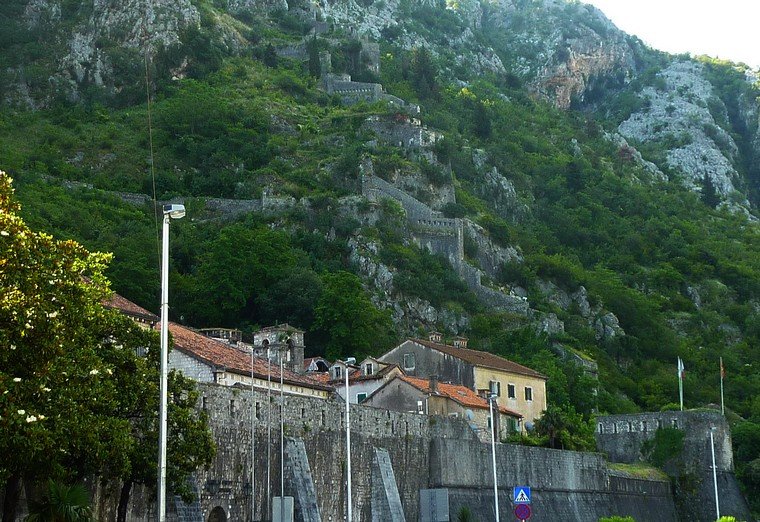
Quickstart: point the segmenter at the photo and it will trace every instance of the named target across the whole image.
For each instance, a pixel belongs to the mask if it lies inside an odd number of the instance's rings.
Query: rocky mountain
[[[110,275],[118,292],[153,310],[157,287],[153,200],[184,200],[190,219],[175,226],[172,284],[176,291],[175,319],[194,326],[252,327],[286,320],[307,330],[313,351],[335,357],[379,352],[396,338],[432,329],[471,337],[471,345],[517,359],[550,375],[552,400],[589,418],[594,409],[613,413],[667,407],[675,392],[671,362],[681,356],[694,371],[687,397],[694,407],[716,402],[714,360],[722,355],[734,379],[726,392],[743,418],[760,420],[756,397],[760,310],[757,204],[760,191],[760,144],[757,73],[741,65],[657,52],[616,28],[597,8],[566,0],[425,1],[417,0],[130,0],[126,1],[8,0],[0,10],[0,166],[14,176],[30,224],[116,254]],[[743,456],[747,481],[757,454]]]
[[[56,95],[77,101],[91,85],[117,98],[138,88],[143,54],[166,68],[158,73],[181,79],[198,63],[217,55],[242,55],[261,36],[255,18],[265,13],[287,13],[307,24],[319,21],[374,41],[391,41],[405,51],[426,47],[434,57],[445,57],[445,74],[453,81],[464,84],[486,73],[522,82],[535,94],[563,109],[598,106],[601,98],[614,105],[614,98],[622,91],[636,99],[636,106],[619,122],[618,131],[633,145],[656,142],[664,157],[648,158],[689,187],[699,191],[708,178],[722,200],[730,207],[747,213],[758,189],[757,157],[758,153],[758,103],[752,89],[758,78],[742,68],[744,84],[727,93],[696,59],[669,59],[616,28],[596,7],[563,0],[478,2],[472,0],[447,4],[438,27],[425,27],[412,13],[433,17],[437,3],[395,0],[363,1],[328,1],[312,4],[293,2],[241,0],[218,5],[212,2],[181,0],[77,3],[57,0],[13,1],[9,9],[21,15],[15,28],[29,40],[36,38],[37,55],[30,51],[31,62],[8,56],[3,81],[6,103],[21,103],[33,107],[44,106]],[[194,56],[191,43],[206,37],[204,55]]]

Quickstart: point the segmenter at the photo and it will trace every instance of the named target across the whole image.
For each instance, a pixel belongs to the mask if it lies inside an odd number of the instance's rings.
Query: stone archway
[[[227,516],[223,508],[217,505],[210,513],[208,518],[208,522],[227,522]]]

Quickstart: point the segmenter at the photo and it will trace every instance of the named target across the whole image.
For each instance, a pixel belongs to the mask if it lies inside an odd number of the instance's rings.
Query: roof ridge
[[[451,345],[443,344],[419,338],[411,338],[410,340],[447,354],[464,360],[476,366],[483,366],[513,373],[519,373],[538,378],[547,379],[547,377],[539,372],[529,367],[488,351],[458,347]],[[488,364],[488,360],[478,361],[472,359],[475,358],[490,359],[493,364]]]

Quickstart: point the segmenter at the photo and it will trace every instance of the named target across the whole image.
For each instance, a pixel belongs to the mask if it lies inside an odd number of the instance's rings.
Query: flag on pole
[[[724,395],[723,381],[725,377],[725,371],[722,360],[722,357],[720,357],[720,384],[721,406],[721,413],[725,416]]]
[[[682,360],[679,356],[678,358],[677,367],[677,372],[679,379],[683,379],[685,368]]]

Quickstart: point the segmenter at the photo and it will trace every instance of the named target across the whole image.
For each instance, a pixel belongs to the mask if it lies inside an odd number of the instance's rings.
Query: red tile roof
[[[325,384],[331,382],[331,380],[329,372],[313,372],[309,374],[310,378],[318,382]]]
[[[243,375],[251,375],[251,356],[224,343],[205,336],[190,329],[170,322],[169,328],[174,344],[174,348],[184,353],[215,367]],[[333,391],[332,387],[308,376],[300,375],[284,368],[283,373],[283,382],[292,385],[317,389],[325,391]],[[268,364],[265,358],[254,357],[253,364],[253,375],[260,378],[267,378],[268,372]],[[272,364],[270,374],[272,380],[280,380],[279,366]],[[157,329],[161,326],[157,325]]]
[[[437,387],[437,395],[446,397],[466,407],[482,409],[490,409],[487,400],[479,396],[475,392],[464,386],[438,382]],[[430,384],[430,380],[407,376],[399,376],[398,378],[406,382],[424,393],[433,394]],[[510,416],[522,418],[521,414],[500,406],[499,408],[500,412]]]
[[[421,345],[458,358],[475,366],[485,367],[512,373],[546,380],[547,377],[532,369],[487,352],[451,346],[420,339],[412,339],[412,341]]]
[[[108,308],[116,309],[127,315],[143,319],[149,322],[155,322],[159,321],[159,317],[149,311],[130,301],[117,293],[114,293],[109,299],[103,302],[103,305]]]

